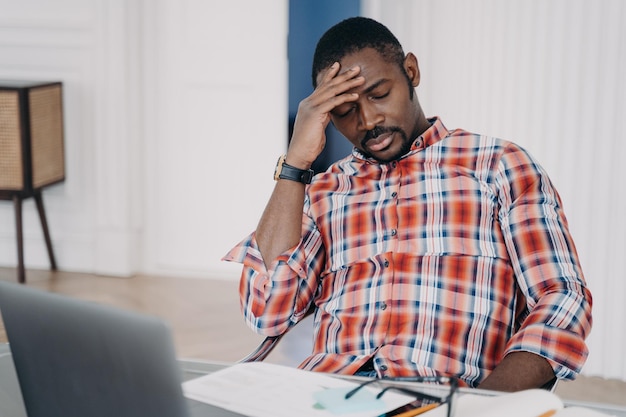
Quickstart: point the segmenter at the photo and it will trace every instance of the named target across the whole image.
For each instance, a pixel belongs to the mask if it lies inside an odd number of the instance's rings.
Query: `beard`
[[[372,158],[382,163],[386,163],[397,160],[409,152],[413,143],[413,141],[405,131],[399,127],[395,126],[385,127],[380,127],[378,126],[367,132],[360,143],[361,147],[361,152],[364,156]],[[388,133],[397,133],[402,138],[402,145],[398,152],[384,158],[378,157],[366,151],[366,145],[368,141],[377,137],[383,134],[387,134]]]

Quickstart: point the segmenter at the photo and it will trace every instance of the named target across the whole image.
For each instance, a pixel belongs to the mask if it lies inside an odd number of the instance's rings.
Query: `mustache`
[[[369,140],[373,139],[383,134],[397,132],[401,132],[401,129],[397,127],[388,127],[376,126],[374,129],[367,131],[365,135],[361,141],[361,146],[364,148],[366,144]]]

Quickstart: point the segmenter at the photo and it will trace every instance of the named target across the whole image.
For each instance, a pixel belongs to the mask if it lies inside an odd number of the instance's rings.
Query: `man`
[[[286,331],[301,319],[313,304],[316,308],[314,351],[300,367],[316,371],[383,376],[455,375],[468,386],[510,391],[542,386],[555,378],[574,379],[588,356],[584,340],[591,328],[591,300],[558,195],[544,170],[521,148],[510,142],[458,130],[448,131],[439,118],[426,119],[414,90],[421,83],[418,62],[412,52],[405,55],[397,39],[382,24],[366,18],[350,18],[329,29],[318,42],[313,63],[314,92],[300,103],[289,150],[277,165],[278,181],[256,230],[223,259],[244,263],[240,287],[242,309],[248,326],[260,333],[272,336]],[[325,127],[331,121],[354,146],[353,153],[310,180],[309,168],[325,145]]]

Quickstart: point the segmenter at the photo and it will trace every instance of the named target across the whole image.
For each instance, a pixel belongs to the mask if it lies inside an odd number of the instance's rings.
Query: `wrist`
[[[303,170],[310,170],[313,162],[310,162],[304,159],[298,157],[294,155],[287,153],[285,156],[285,163],[294,168],[300,169]]]
[[[287,163],[286,160],[286,156],[282,155],[278,160],[274,174],[274,180],[284,179],[297,182],[304,184],[310,184],[311,181],[314,174],[313,170],[309,169],[302,169]]]

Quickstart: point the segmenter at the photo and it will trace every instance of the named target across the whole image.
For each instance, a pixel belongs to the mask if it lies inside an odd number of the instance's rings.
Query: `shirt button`
[[[392,236],[396,236],[397,235],[397,231],[396,229],[392,229],[391,234]]]
[[[382,311],[383,310],[386,310],[387,306],[388,305],[384,302],[382,302],[380,307]]]
[[[397,192],[393,192],[392,195],[393,198],[397,197]]]
[[[394,168],[398,167],[397,166],[397,162],[392,162],[391,166]]]
[[[381,365],[379,369],[383,372],[387,371],[388,369],[389,368],[385,365]]]
[[[418,140],[416,140],[415,145],[416,147],[420,147],[422,146],[422,142],[419,138]]]
[[[383,265],[385,266],[383,267],[389,267],[389,261],[387,260],[385,260]]]

